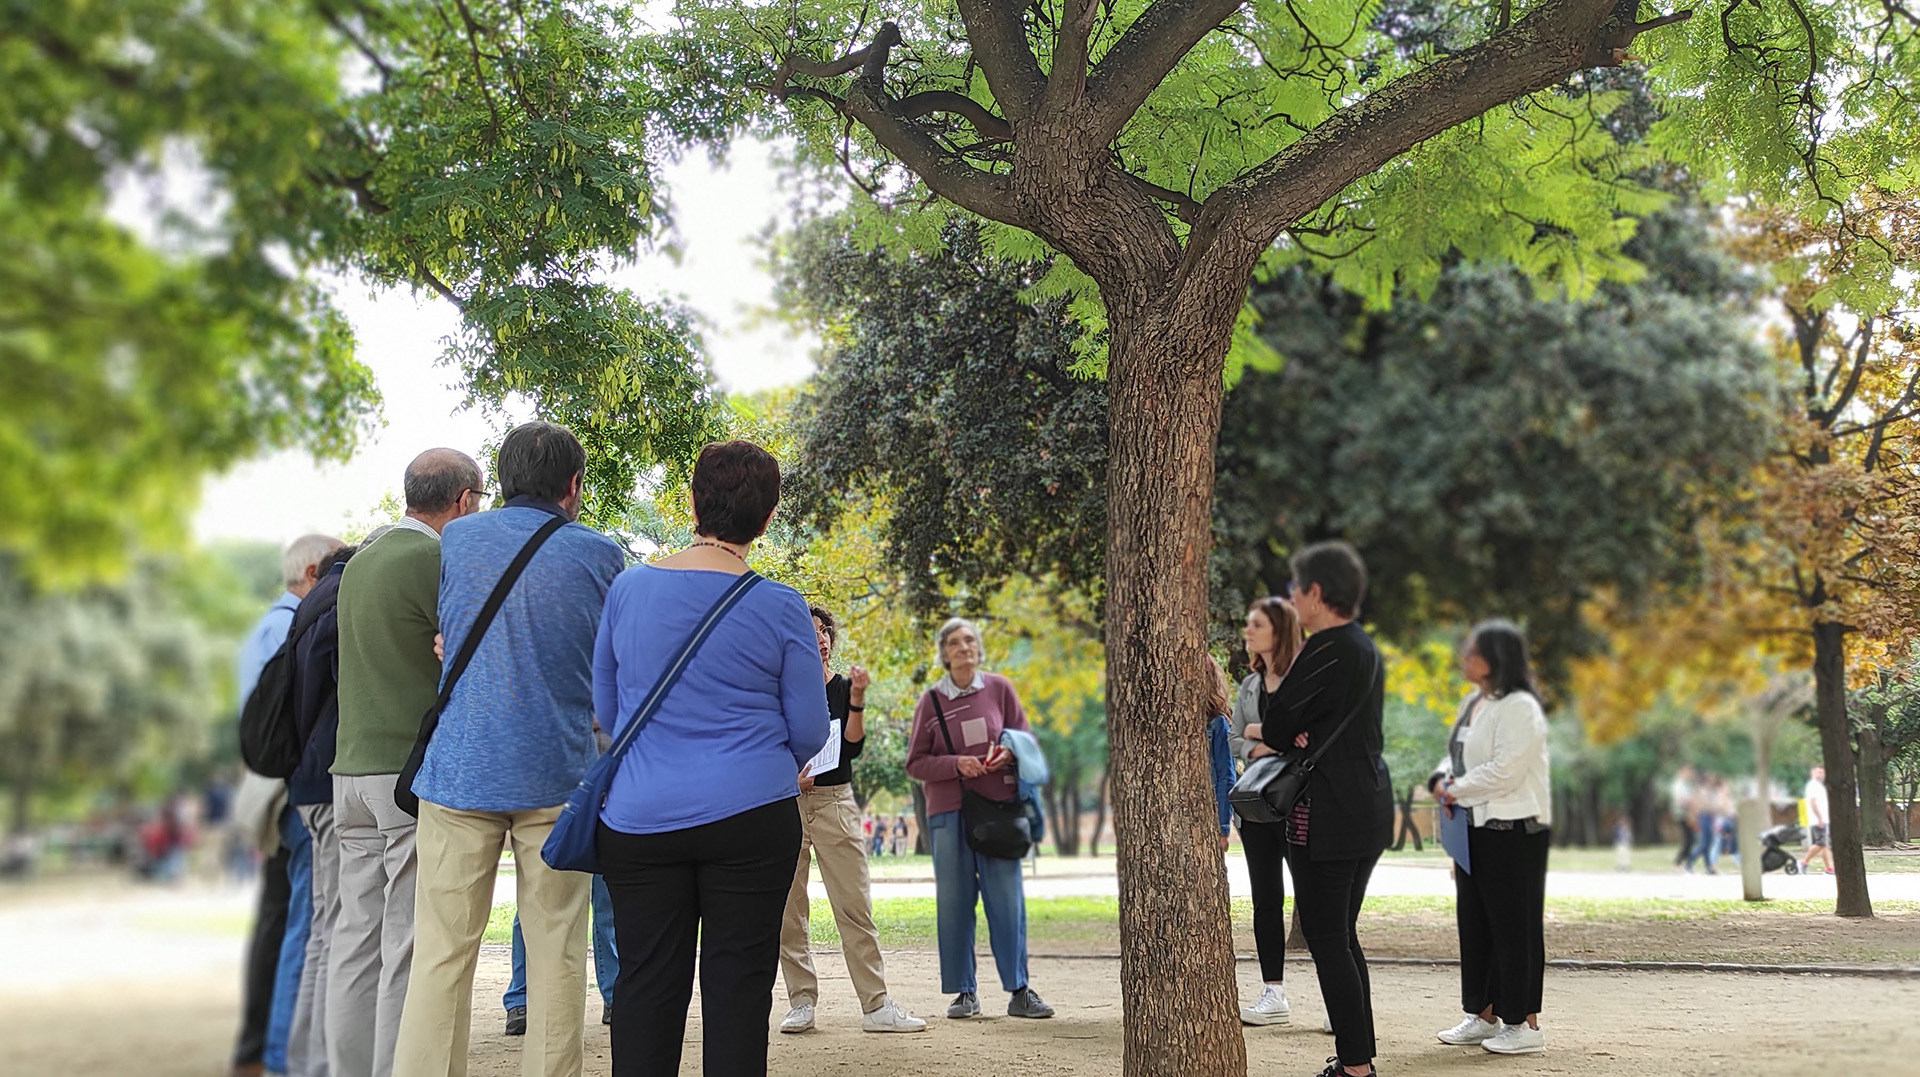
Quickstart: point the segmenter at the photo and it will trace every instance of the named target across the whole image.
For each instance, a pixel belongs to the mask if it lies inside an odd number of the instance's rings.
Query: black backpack
[[[315,619],[294,627],[288,638],[266,662],[252,691],[243,705],[239,725],[239,743],[242,757],[250,770],[264,777],[286,779],[298,769],[304,747],[297,729],[295,687],[296,675],[295,650],[300,638]]]

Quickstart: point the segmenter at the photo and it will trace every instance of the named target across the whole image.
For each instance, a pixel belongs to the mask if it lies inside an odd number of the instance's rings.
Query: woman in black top
[[[782,926],[780,958],[791,1009],[780,1024],[781,1033],[800,1034],[814,1028],[819,985],[810,959],[808,883],[812,853],[817,853],[827,894],[840,934],[844,959],[864,1015],[861,1029],[868,1032],[911,1032],[923,1030],[927,1024],[890,999],[884,979],[884,968],[872,915],[866,845],[861,826],[861,810],[851,792],[852,764],[864,747],[864,705],[869,673],[857,664],[845,676],[834,674],[829,663],[839,635],[837,622],[829,610],[810,606],[826,684],[829,711],[842,743],[837,765],[815,776],[803,769],[799,779],[802,843]]]
[[[1327,742],[1302,798],[1285,822],[1296,905],[1336,1040],[1336,1052],[1321,1077],[1367,1077],[1376,1048],[1367,965],[1354,929],[1371,873],[1392,837],[1392,784],[1382,754],[1383,672],[1379,654],[1368,634],[1355,622],[1366,588],[1366,570],[1357,552],[1342,542],[1308,546],[1292,558],[1291,602],[1310,638],[1263,712],[1263,737],[1270,744],[1305,748]]]
[[[1240,1007],[1241,1023],[1255,1026],[1288,1023],[1292,1012],[1283,985],[1286,935],[1289,929],[1285,909],[1285,823],[1262,823],[1239,820],[1242,846],[1250,877],[1256,949],[1264,983],[1258,1000]],[[1303,644],[1300,624],[1291,605],[1277,595],[1257,599],[1247,610],[1242,634],[1252,670],[1239,686],[1231,710],[1228,735],[1229,749],[1242,766],[1275,750],[1262,742],[1261,711],[1270,695],[1277,690]]]

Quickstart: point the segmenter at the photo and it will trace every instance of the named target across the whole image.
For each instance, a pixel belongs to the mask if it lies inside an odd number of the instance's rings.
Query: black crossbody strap
[[[560,516],[554,516],[533,533],[507,567],[480,610],[444,678],[439,695],[435,713],[446,706],[459,680],[474,657],[481,641],[514,585],[541,546],[568,521]]]
[[[936,713],[938,724],[946,744],[949,755],[957,755],[944,714],[937,688],[927,690]]]
[[[1379,676],[1381,664],[1376,650],[1366,689],[1358,703],[1351,709],[1325,741],[1318,746],[1303,762],[1303,768],[1310,772],[1321,757],[1340,736],[1352,721],[1366,706],[1371,697],[1374,685]]]

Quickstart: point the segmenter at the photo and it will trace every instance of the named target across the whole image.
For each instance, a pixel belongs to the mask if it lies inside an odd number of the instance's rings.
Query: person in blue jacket
[[[1229,795],[1238,777],[1229,739],[1228,712],[1232,702],[1232,690],[1226,674],[1217,659],[1209,657],[1210,680],[1205,710],[1208,724],[1208,752],[1218,818],[1220,850],[1227,851],[1233,815]]]

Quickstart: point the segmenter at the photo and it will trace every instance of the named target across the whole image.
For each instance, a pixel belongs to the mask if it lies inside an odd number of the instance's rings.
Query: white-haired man
[[[309,851],[300,819],[286,804],[283,782],[273,782],[281,791],[273,801],[274,823],[261,829],[280,840],[263,867],[261,893],[247,959],[243,1003],[243,1023],[234,1049],[233,1072],[240,1077],[286,1069],[287,1034],[295,999],[276,989],[276,983],[289,977],[296,986],[301,972],[297,960],[290,969],[283,967],[294,955],[283,954],[290,904],[295,906],[292,881],[295,876],[310,877],[310,861],[293,862]],[[238,660],[238,701],[244,706],[266,663],[284,642],[300,600],[315,586],[317,567],[328,554],[345,544],[340,539],[320,534],[306,534],[290,542],[281,555],[283,590],[243,638]],[[275,1013],[288,1019],[274,1022]],[[268,782],[253,775],[250,780]]]

